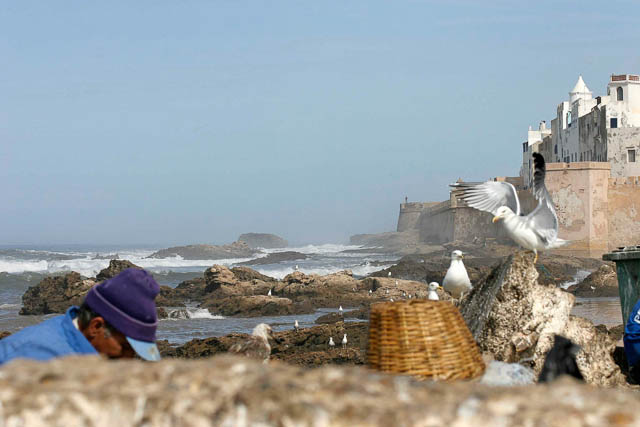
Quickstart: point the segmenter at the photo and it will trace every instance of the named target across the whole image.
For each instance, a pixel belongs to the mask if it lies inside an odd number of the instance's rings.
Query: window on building
[[[558,153],[557,149],[557,145],[554,145],[554,154],[557,154]]]
[[[617,100],[619,101],[623,101],[623,91],[622,87],[618,87],[616,90],[617,94]]]
[[[631,149],[633,150],[628,150],[628,162],[634,162],[636,161],[635,157],[636,153],[635,149]]]
[[[526,153],[527,149],[527,147],[528,143],[526,142],[524,143],[523,144],[523,153]]]
[[[610,121],[610,128],[617,128],[617,118],[611,118]]]

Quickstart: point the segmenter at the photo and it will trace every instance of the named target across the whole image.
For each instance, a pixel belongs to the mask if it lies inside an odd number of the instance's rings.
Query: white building
[[[611,177],[640,176],[640,159],[636,160],[636,155],[640,149],[640,76],[629,74],[611,75],[607,88],[607,95],[594,97],[580,75],[575,86],[569,93],[569,100],[558,105],[556,116],[551,122],[551,129],[547,129],[545,121],[541,122],[538,132],[529,129],[527,141],[523,143],[523,160],[521,172],[525,186],[532,181],[531,152],[541,152],[549,162],[607,161],[611,163]]]

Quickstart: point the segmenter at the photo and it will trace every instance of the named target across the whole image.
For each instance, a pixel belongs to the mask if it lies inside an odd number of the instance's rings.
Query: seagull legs
[[[533,250],[533,251],[535,255],[534,259],[534,263],[535,265],[538,259],[538,253],[536,249]]]

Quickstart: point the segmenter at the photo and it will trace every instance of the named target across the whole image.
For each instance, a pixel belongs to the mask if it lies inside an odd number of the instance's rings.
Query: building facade
[[[523,144],[523,160],[520,174],[526,187],[530,186],[533,171],[531,162],[532,152],[540,152],[548,162],[568,163],[581,162],[608,162],[611,166],[611,177],[627,177],[640,175],[640,128],[640,76],[632,74],[610,75],[606,95],[595,97],[580,75],[575,86],[569,93],[569,100],[561,103],[557,106],[555,118],[551,120],[551,125],[549,129],[545,121],[541,122],[537,131],[529,129],[527,139]]]

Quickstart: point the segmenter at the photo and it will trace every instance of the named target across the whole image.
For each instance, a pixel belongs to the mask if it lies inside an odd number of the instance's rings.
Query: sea
[[[308,259],[262,265],[248,266],[261,273],[279,279],[294,271],[295,266],[304,273],[324,275],[347,269],[351,269],[355,277],[364,277],[376,271],[390,267],[398,260],[397,256],[381,254],[373,248],[368,249],[361,246],[337,244],[320,244],[278,249],[263,249],[255,258],[186,260],[179,257],[156,259],[147,257],[163,247],[99,246],[81,245],[71,246],[0,246],[0,331],[14,332],[27,326],[35,324],[55,315],[19,315],[22,296],[30,286],[35,286],[46,277],[75,271],[86,277],[94,277],[101,270],[108,266],[110,256],[117,255],[119,260],[127,260],[150,271],[161,285],[175,286],[186,280],[202,276],[205,270],[215,264],[233,267],[240,263],[281,251],[296,251],[306,255]],[[173,344],[180,345],[192,339],[226,335],[233,332],[249,333],[259,323],[269,323],[276,332],[292,328],[296,319],[302,328],[313,326],[318,317],[336,310],[332,308],[319,309],[314,313],[305,315],[241,318],[229,318],[192,306],[180,311],[180,317],[160,321],[157,334],[159,339],[165,339]]]

